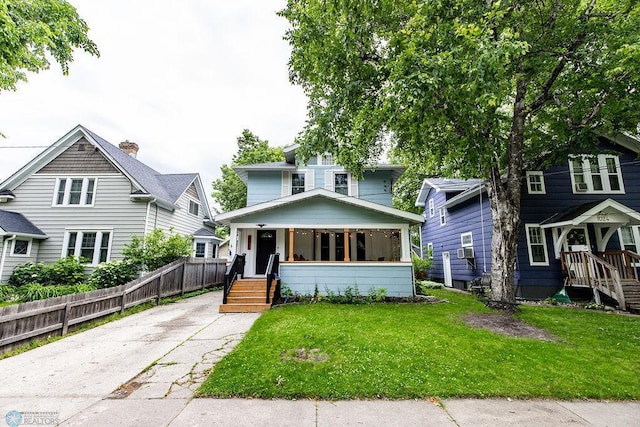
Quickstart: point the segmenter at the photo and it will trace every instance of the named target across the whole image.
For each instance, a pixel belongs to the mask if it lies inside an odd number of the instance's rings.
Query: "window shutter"
[[[358,181],[350,172],[349,175],[350,185],[350,189],[349,196],[358,198],[359,196],[358,189],[359,191],[358,185]]]
[[[315,186],[314,175],[314,171],[310,170],[305,172],[305,191],[309,191],[313,189]]]
[[[291,173],[288,171],[282,171],[282,197],[288,196],[291,195]]]
[[[334,187],[333,170],[330,169],[325,171],[325,189],[329,191],[334,191]]]

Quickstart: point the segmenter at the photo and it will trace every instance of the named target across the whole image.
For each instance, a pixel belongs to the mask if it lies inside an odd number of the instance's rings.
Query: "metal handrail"
[[[227,268],[225,275],[224,287],[223,304],[227,304],[227,298],[232,286],[234,281],[237,279],[238,275],[243,275],[245,266],[246,254],[240,254],[242,255],[237,254],[233,257],[232,261]]]
[[[272,302],[270,298],[270,292],[273,280],[277,279],[279,267],[279,253],[275,253],[270,255],[266,270],[266,281],[267,279],[266,288],[266,303],[269,304]],[[278,299],[275,297],[279,297],[279,281],[277,281],[276,288],[276,295],[274,295],[274,299]]]

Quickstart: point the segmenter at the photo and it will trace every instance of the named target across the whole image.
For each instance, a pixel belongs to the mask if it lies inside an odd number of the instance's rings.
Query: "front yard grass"
[[[546,306],[523,306],[517,318],[548,331],[558,339],[554,342],[510,337],[465,325],[462,315],[491,311],[472,296],[452,292],[435,290],[431,293],[449,301],[441,304],[402,304],[336,305],[324,303],[291,305],[275,308],[263,314],[238,346],[220,362],[198,391],[197,396],[226,397],[351,399],[406,399],[436,397],[489,397],[587,399],[640,399],[640,317]]]

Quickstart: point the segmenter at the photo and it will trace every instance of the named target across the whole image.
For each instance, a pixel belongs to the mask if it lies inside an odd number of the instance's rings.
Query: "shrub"
[[[13,272],[8,280],[9,285],[17,287],[21,287],[31,283],[40,283],[44,281],[45,273],[44,275],[45,265],[42,263],[35,263],[31,261],[24,264],[19,265],[14,268]]]
[[[86,282],[88,277],[85,271],[85,263],[88,261],[84,258],[78,258],[71,256],[70,257],[62,258],[51,264],[45,266],[46,279],[40,282],[45,285],[55,286],[56,285],[76,285]]]
[[[93,286],[88,284],[83,284],[50,286],[46,286],[36,283],[31,283],[21,287],[18,291],[21,301],[26,302],[34,301],[38,300],[83,292],[87,292],[97,289]]]
[[[162,229],[155,229],[150,233],[143,237],[133,236],[131,243],[127,244],[122,251],[125,261],[129,262],[135,266],[138,270],[145,269],[148,271],[152,271],[183,257],[192,255],[192,237],[183,235],[176,233],[171,228],[168,236]]]
[[[421,258],[414,253],[412,255],[412,261],[414,269],[414,277],[417,279],[424,279],[427,277],[427,273],[430,268],[432,264],[431,252],[427,251],[425,258]]]
[[[114,260],[106,263],[102,263],[95,268],[90,277],[89,283],[97,288],[107,288],[122,285],[134,279],[137,275],[137,271],[136,266],[129,262]]]
[[[6,284],[2,284],[1,286],[0,284],[0,302],[6,302],[12,300],[17,297],[17,288],[14,286]]]

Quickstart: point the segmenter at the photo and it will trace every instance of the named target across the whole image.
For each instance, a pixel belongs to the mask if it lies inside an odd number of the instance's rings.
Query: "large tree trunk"
[[[520,220],[521,182],[523,175],[523,160],[524,126],[527,114],[525,106],[526,83],[521,79],[517,83],[512,125],[508,147],[508,159],[506,176],[502,174],[498,163],[489,170],[489,178],[486,183],[492,214],[492,222],[493,226],[491,248],[491,297],[494,306],[507,308],[515,302],[515,275],[517,248]]]

